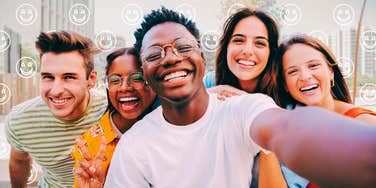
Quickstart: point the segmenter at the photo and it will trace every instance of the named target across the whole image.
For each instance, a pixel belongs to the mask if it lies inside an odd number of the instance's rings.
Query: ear
[[[96,83],[97,72],[93,70],[89,75],[88,80],[88,88],[90,89],[94,87]]]
[[[206,60],[205,55],[201,49],[201,56],[203,60],[204,64],[206,64]]]

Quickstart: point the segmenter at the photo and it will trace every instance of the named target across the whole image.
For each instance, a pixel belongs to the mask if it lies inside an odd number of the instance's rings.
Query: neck
[[[112,117],[113,119],[113,121],[115,125],[120,131],[122,133],[124,133],[134,125],[138,120],[139,119],[126,119],[121,116],[118,112],[114,112]]]
[[[178,103],[174,103],[161,98],[161,104],[163,111],[164,118],[170,123],[176,125],[183,126],[191,124],[195,122],[201,118],[205,113],[207,109],[209,102],[209,96],[204,87],[200,89],[188,99],[185,99],[184,102]]]
[[[254,80],[238,80],[240,85],[241,89],[247,92],[248,93],[253,93],[255,90],[257,86],[257,82],[258,80],[256,79],[252,79]]]

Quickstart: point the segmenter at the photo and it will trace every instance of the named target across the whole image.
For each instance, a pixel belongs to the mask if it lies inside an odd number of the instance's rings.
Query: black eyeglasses
[[[121,77],[121,76],[117,74],[113,74],[109,76],[106,76],[105,82],[106,88],[108,88],[110,90],[115,90],[119,88],[124,82],[125,78],[126,80],[128,85],[134,88],[135,89],[139,89],[145,86],[145,80],[144,80],[142,72],[140,72],[136,71],[138,72],[134,72],[130,73],[127,77]]]
[[[189,57],[192,53],[192,52],[198,48],[198,42],[194,40],[190,40],[181,38],[176,40],[172,43],[163,45],[164,46],[152,46],[144,50],[141,54],[141,59],[143,63],[157,65],[162,61],[166,54],[166,50],[164,50],[168,47],[172,47],[173,52],[176,56],[180,56],[185,58]]]

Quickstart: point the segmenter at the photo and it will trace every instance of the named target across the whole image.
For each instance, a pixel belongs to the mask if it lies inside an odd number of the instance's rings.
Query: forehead
[[[324,56],[321,52],[310,46],[305,44],[293,44],[293,45],[289,47],[285,54],[283,56],[283,62],[286,63],[290,64],[293,63],[303,63],[307,62],[311,60],[325,60],[325,58]]]
[[[150,46],[155,45],[161,45],[173,42],[175,39],[179,38],[183,38],[195,40],[195,37],[188,31],[186,27],[178,23],[172,22],[165,22],[160,24],[159,24],[152,27],[145,35],[142,42],[142,46],[141,49],[144,49]]]
[[[139,68],[136,62],[136,57],[132,55],[126,54],[124,54],[114,59],[111,66],[108,71],[108,74],[114,74],[112,73],[121,74],[128,74],[135,71],[141,70],[140,66]]]
[[[78,73],[85,72],[84,59],[82,55],[77,51],[72,51],[70,52],[56,53],[52,52],[48,52],[42,55],[41,60],[41,72],[47,72],[53,74],[63,74],[67,72],[72,73]]]
[[[261,36],[266,36],[268,35],[268,31],[265,25],[260,19],[255,16],[250,16],[240,20],[236,25],[233,34],[238,33],[254,36],[252,35]]]

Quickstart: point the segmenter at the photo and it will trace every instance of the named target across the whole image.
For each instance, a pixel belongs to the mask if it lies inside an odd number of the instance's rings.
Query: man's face
[[[195,48],[189,57],[183,57],[174,53],[171,46],[167,46],[164,48],[165,52],[165,56],[159,63],[149,62],[143,62],[143,67],[145,78],[153,89],[160,97],[162,99],[175,103],[180,103],[191,99],[201,87],[204,88],[202,80],[204,74],[205,60],[201,51],[198,47],[195,38],[183,25],[172,22],[164,22],[166,23],[159,24],[151,28],[145,35],[142,44],[141,53],[153,46],[159,46],[161,47],[167,44],[172,44],[176,41],[182,39],[189,41],[194,41]]]
[[[41,58],[41,71],[40,86],[41,96],[55,117],[64,120],[73,120],[82,116],[86,109],[89,98],[89,89],[94,86],[96,75],[93,71],[89,76],[88,80],[86,76],[86,70],[84,66],[84,59],[80,53],[76,51],[66,52],[57,54],[52,52],[45,53]]]

